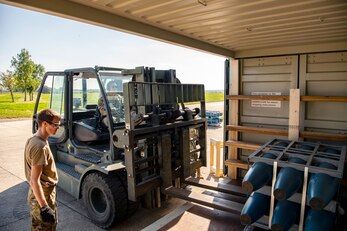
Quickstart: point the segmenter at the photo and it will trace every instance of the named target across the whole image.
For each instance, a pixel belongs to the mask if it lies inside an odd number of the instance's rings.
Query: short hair
[[[111,90],[111,86],[112,86],[116,87],[117,86],[116,81],[112,80],[113,81],[108,82],[106,88],[106,90],[110,91]]]
[[[42,122],[46,121],[44,122],[52,123],[55,118],[57,118],[61,119],[61,117],[58,113],[51,109],[44,109],[40,111],[39,111],[37,115],[37,121],[40,127],[42,123]]]

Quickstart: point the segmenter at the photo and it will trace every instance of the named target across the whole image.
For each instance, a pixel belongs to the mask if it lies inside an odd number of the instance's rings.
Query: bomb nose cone
[[[277,189],[274,191],[274,195],[277,200],[285,200],[286,198],[286,191],[283,189]]]
[[[281,224],[274,224],[272,225],[271,226],[271,230],[274,231],[284,231],[284,230]]]
[[[250,215],[246,214],[242,214],[240,217],[241,224],[246,225],[248,225],[252,223],[252,219],[251,219]]]
[[[312,209],[319,210],[323,209],[325,207],[325,203],[322,199],[315,197],[313,198],[309,201],[309,204]]]
[[[248,193],[254,192],[253,191],[253,184],[251,182],[247,181],[243,181],[242,183],[242,187],[243,191],[247,192]]]

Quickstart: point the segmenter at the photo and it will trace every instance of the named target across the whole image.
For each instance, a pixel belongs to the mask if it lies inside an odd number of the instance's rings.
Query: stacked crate
[[[246,225],[252,225],[266,229],[279,230],[330,230],[334,225],[337,206],[336,199],[340,181],[343,175],[344,162],[346,153],[346,147],[317,143],[293,141],[273,139],[249,156],[249,161],[254,163],[245,176],[242,185],[244,191],[251,194],[245,205],[241,214],[241,222]]]

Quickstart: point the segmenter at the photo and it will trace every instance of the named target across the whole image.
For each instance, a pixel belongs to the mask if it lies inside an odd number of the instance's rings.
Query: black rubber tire
[[[84,179],[82,187],[82,197],[85,205],[87,209],[88,214],[91,220],[98,226],[103,228],[107,228],[123,220],[127,217],[127,206],[128,208],[127,199],[127,192],[117,174],[113,174],[107,175],[100,173],[91,173]]]
[[[136,202],[128,200],[127,211],[127,213],[128,217],[132,215],[136,212],[139,207],[139,202]],[[127,190],[127,174],[125,170],[123,171],[119,171],[118,174],[124,187],[126,188],[126,192]]]

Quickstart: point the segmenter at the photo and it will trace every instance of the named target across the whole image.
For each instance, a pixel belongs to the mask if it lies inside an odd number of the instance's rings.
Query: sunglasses
[[[52,126],[57,128],[58,127],[62,124],[60,122],[56,123],[45,121],[48,123]]]

